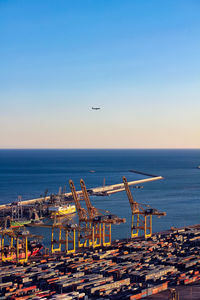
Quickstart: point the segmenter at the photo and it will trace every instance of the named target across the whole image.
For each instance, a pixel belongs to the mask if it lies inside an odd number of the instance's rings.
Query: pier
[[[125,190],[124,184],[122,183],[117,184],[112,185],[97,187],[88,189],[88,193],[91,195],[95,195],[100,196],[98,195],[104,196],[123,191]],[[36,203],[42,203],[50,200],[50,196],[45,196],[47,197],[43,197],[27,200],[20,201],[21,205],[33,205]],[[135,186],[144,183],[158,180],[165,179],[161,176],[154,176],[154,177],[128,182],[129,186]],[[8,203],[6,204],[0,205],[0,211],[7,208],[12,205],[12,203]],[[72,197],[72,193],[70,191],[69,193],[64,193],[63,196],[67,197],[65,198],[70,198]],[[82,194],[82,191],[77,191],[77,194],[80,195]]]

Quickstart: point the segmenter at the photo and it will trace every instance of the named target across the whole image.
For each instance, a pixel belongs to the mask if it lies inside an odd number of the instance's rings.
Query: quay
[[[165,232],[155,233],[149,238],[139,237],[134,239],[120,240],[115,241],[108,247],[99,247],[94,249],[88,248],[79,248],[75,253],[67,254],[63,253],[47,255],[37,255],[34,260],[30,260],[22,265],[16,265],[9,263],[2,263],[0,267],[0,299],[88,299],[128,299],[133,300],[146,298],[149,299],[178,299],[178,294],[190,284],[199,283],[200,277],[200,224],[177,229],[173,228]],[[166,297],[154,298],[155,295],[164,292]],[[185,297],[180,299],[198,299],[188,296],[185,292]]]

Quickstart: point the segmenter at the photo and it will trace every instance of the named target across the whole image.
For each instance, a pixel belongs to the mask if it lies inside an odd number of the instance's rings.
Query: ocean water
[[[103,185],[104,178],[107,185],[118,183],[122,182],[122,176],[126,176],[128,180],[135,180],[145,178],[145,176],[129,172],[130,169],[157,175],[164,176],[164,180],[157,181],[143,184],[144,189],[132,189],[133,195],[138,202],[148,204],[167,213],[165,217],[157,218],[156,215],[153,219],[153,232],[171,228],[171,226],[182,226],[200,223],[200,169],[196,169],[200,162],[200,150],[107,150],[6,150],[0,150],[0,204],[14,202],[20,194],[23,200],[38,197],[47,189],[49,194],[58,192],[59,187],[66,186],[66,190],[69,191],[68,179],[73,179],[77,190],[81,189],[79,182],[82,177],[86,184],[87,188],[99,186]],[[112,233],[112,239],[130,237],[130,231],[131,213],[129,203],[125,192],[120,192],[108,197],[90,197],[93,205],[101,209],[106,209],[119,216],[127,219],[126,223],[119,226],[113,226]]]

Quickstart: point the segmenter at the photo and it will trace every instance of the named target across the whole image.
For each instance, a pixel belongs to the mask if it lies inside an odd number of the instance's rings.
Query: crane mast
[[[127,177],[123,177],[123,180],[126,192],[128,197],[132,212],[135,212],[139,210],[138,208],[138,204],[134,199],[130,190],[127,179],[125,178]]]
[[[82,208],[79,200],[78,199],[78,198],[74,184],[72,180],[70,178],[69,183],[72,194],[75,204],[79,219],[79,223],[81,221],[86,221],[88,220],[87,211],[83,208]]]
[[[84,182],[82,178],[80,181],[81,188],[83,195],[83,197],[85,201],[87,207],[88,215],[91,222],[95,216],[98,215],[98,210],[94,207],[93,207],[89,198],[89,196]]]

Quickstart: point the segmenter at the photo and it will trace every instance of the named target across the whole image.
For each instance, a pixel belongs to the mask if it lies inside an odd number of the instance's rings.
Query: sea
[[[200,223],[200,169],[196,168],[200,165],[200,149],[187,149],[182,150],[176,149],[114,149],[32,149],[27,150],[13,149],[0,149],[0,204],[10,203],[16,201],[20,195],[23,200],[37,198],[43,195],[48,189],[48,194],[54,193],[58,193],[60,187],[70,192],[68,181],[72,179],[77,190],[80,190],[80,178],[84,180],[87,188],[113,184],[122,183],[122,177],[126,176],[127,180],[130,181],[147,178],[147,176],[130,172],[130,170],[136,170],[142,172],[164,177],[163,180],[156,181],[142,184],[143,188],[137,189],[131,189],[133,196],[137,202],[148,205],[166,213],[165,217],[153,217],[153,232],[163,231],[172,227],[178,227],[191,225]],[[91,202],[96,208],[107,210],[116,215],[126,219],[126,223],[121,225],[116,225],[112,227],[112,239],[121,239],[130,237],[131,225],[131,212],[129,202],[125,192],[121,192],[108,196],[91,196]],[[45,229],[35,229],[35,233],[42,233],[48,235]],[[81,203],[84,206],[83,200]]]

